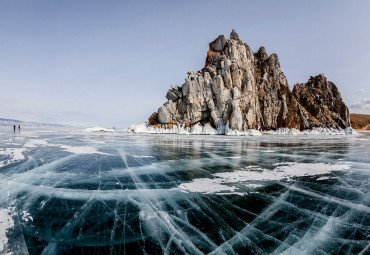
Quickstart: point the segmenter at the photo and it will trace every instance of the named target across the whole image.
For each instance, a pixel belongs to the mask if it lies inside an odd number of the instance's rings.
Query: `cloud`
[[[354,103],[350,105],[349,104],[349,108],[353,109],[364,110],[370,110],[370,98],[364,98],[359,102]]]
[[[365,94],[367,91],[364,89],[359,89],[359,91],[358,89],[356,93],[359,94]]]
[[[370,98],[367,98],[363,99],[363,102],[366,104],[370,104]]]

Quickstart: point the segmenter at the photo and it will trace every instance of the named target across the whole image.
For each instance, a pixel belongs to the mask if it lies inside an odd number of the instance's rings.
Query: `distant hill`
[[[28,126],[55,126],[55,127],[59,126],[63,126],[65,125],[53,124],[44,123],[32,122],[27,122],[19,120],[11,119],[0,118],[0,126],[11,126],[15,125]]]
[[[351,115],[350,113],[350,120],[352,128],[359,130],[370,130],[370,115],[362,114],[356,114],[352,113]]]

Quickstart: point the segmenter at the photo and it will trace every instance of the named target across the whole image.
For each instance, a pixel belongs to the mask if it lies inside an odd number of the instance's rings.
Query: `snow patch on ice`
[[[337,177],[324,176],[322,177],[321,177],[315,180],[318,180],[316,181],[328,180],[333,179],[337,179]]]
[[[3,155],[8,157],[6,160],[0,161],[0,167],[8,166],[9,165],[18,161],[24,160],[25,158],[26,157],[22,154],[27,150],[24,148],[6,148],[4,149],[0,149],[0,155]]]
[[[257,188],[263,186],[259,183],[253,183],[257,182],[274,181],[285,180],[289,181],[293,178],[308,176],[324,175],[336,171],[342,171],[350,169],[350,165],[320,163],[287,163],[285,164],[277,165],[274,170],[265,169],[260,167],[248,167],[238,171],[217,173],[212,175],[213,178],[203,178],[195,179],[191,182],[180,184],[178,189],[189,192],[197,192],[206,194],[210,194],[228,191],[230,192],[234,192],[238,189],[234,185],[243,183],[245,185],[250,188]]]
[[[180,190],[185,191],[202,193],[206,194],[210,194],[228,191],[230,192],[234,192],[237,188],[233,186],[228,186],[223,184],[222,180],[218,178],[213,179],[207,178],[197,178],[199,179],[195,179],[191,182],[187,183],[183,183],[179,185]]]
[[[3,251],[5,247],[8,242],[8,239],[7,234],[8,230],[14,227],[14,223],[13,216],[15,215],[14,208],[4,208],[0,209],[0,253],[4,252],[6,251]]]
[[[32,221],[33,221],[33,217],[26,211],[23,211],[20,213],[22,218],[25,222]]]
[[[101,152],[96,149],[92,147],[86,146],[69,146],[61,144],[55,144],[49,143],[45,140],[39,140],[31,139],[23,145],[23,148],[8,148],[0,149],[0,155],[8,157],[4,160],[0,161],[0,168],[10,165],[19,161],[25,160],[25,156],[24,154],[32,148],[35,148],[39,146],[45,147],[43,146],[59,147],[65,151],[70,152],[76,154],[94,154],[109,155],[109,154]],[[27,156],[28,160],[32,160],[32,156]]]
[[[34,148],[38,146],[47,146],[48,144],[49,143],[45,140],[32,139],[30,140],[25,144],[24,145],[23,147],[26,148]]]
[[[60,148],[68,152],[70,152],[76,154],[93,154],[110,155],[99,151],[95,148],[87,146],[71,146],[59,144],[51,144],[51,146],[55,146]]]
[[[91,127],[93,128],[88,128],[84,129],[84,132],[115,132],[115,130],[113,129],[109,129],[101,127]]]
[[[144,155],[131,155],[132,157],[137,158],[156,158],[154,156]]]
[[[86,146],[71,146],[60,144],[54,144],[50,143],[49,144],[47,140],[38,140],[32,139],[27,142],[23,147],[24,147],[22,152],[24,152],[27,150],[24,148],[35,148],[38,146],[45,146],[58,147],[64,150],[65,151],[70,152],[76,154],[97,154],[108,155],[107,153],[103,153],[92,147]],[[22,154],[23,158],[25,157]]]

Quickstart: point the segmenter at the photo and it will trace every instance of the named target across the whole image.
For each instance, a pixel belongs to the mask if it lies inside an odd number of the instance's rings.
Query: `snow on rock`
[[[315,135],[355,135],[359,133],[350,127],[349,127],[344,129],[326,128],[315,128],[307,130],[305,130],[301,132],[302,134]]]
[[[258,130],[251,129],[244,131],[232,130],[224,126],[220,126],[215,130],[211,125],[207,124],[203,126],[196,124],[191,127],[186,127],[178,125],[175,125],[171,128],[161,128],[152,126],[145,123],[137,124],[132,125],[128,128],[128,132],[131,133],[155,134],[167,134],[200,135],[224,135],[224,134],[232,136],[232,135],[239,136],[249,136],[262,135]]]
[[[287,128],[280,128],[276,130],[274,130],[264,131],[263,134],[274,135],[299,135],[301,133],[298,129],[292,128],[293,129]]]
[[[259,131],[254,129],[250,129],[243,131],[239,131],[235,129],[233,130],[228,129],[226,133],[225,134],[225,135],[232,136],[259,136],[263,134]]]

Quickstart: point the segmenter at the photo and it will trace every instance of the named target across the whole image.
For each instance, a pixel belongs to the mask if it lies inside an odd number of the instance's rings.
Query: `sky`
[[[166,101],[165,94],[171,85],[183,85],[188,70],[200,70],[204,65],[209,43],[220,34],[228,36],[233,28],[238,32],[240,38],[256,52],[260,46],[265,46],[268,53],[277,53],[283,70],[291,87],[296,83],[308,82],[309,77],[322,73],[331,81],[336,84],[351,112],[370,114],[370,1],[313,0],[309,1],[219,1],[215,0],[193,1],[172,0],[168,1],[67,1],[21,1],[1,0],[0,5],[0,118],[7,118],[48,123],[66,124],[83,126],[126,127],[133,123],[143,122]]]

